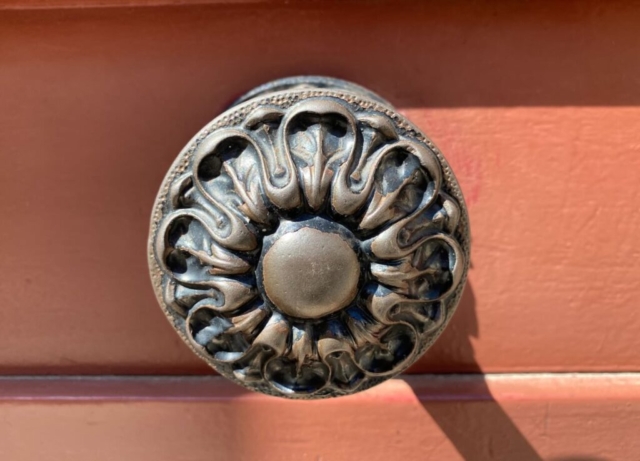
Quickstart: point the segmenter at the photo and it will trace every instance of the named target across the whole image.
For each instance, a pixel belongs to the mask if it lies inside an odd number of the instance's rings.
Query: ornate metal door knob
[[[459,186],[447,162],[431,141],[380,97],[359,86],[344,81],[318,77],[301,77],[274,81],[251,91],[199,132],[179,154],[163,182],[154,207],[149,240],[149,262],[153,285],[161,306],[174,327],[195,353],[226,377],[252,390],[290,398],[319,398],[349,394],[371,387],[408,368],[432,343],[451,319],[465,283],[469,257],[468,217]]]

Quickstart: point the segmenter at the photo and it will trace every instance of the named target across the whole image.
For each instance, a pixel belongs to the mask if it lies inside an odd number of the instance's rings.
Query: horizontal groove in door
[[[324,400],[325,402],[378,401],[390,398],[394,401],[481,401],[490,399],[507,400],[542,400],[591,399],[602,400],[640,398],[640,373],[507,373],[503,374],[460,374],[438,375],[428,374],[407,376],[390,380],[368,390],[345,398]],[[229,400],[274,401],[273,397],[251,392],[221,377],[181,376],[47,376],[0,376],[0,402],[23,401],[43,402],[48,401],[184,401]],[[278,399],[282,403],[292,404],[296,402]]]

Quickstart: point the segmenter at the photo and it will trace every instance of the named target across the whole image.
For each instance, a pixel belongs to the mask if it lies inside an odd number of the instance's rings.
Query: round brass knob
[[[418,359],[440,334],[454,312],[466,280],[469,258],[469,223],[461,191],[447,162],[430,140],[379,96],[353,83],[322,77],[298,77],[275,81],[254,89],[200,131],[176,158],[161,187],[153,210],[149,243],[149,263],[153,285],[160,305],[174,327],[194,352],[224,376],[252,390],[289,398],[319,398],[356,393],[401,372]]]

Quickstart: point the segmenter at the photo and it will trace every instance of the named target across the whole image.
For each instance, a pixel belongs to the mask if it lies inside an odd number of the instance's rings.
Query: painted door
[[[210,0],[4,0],[0,2],[0,345],[0,454],[1,460],[440,460],[640,460],[640,206],[640,4],[631,1],[503,2],[302,2]],[[431,350],[405,375],[364,393],[331,401],[289,402],[247,392],[217,377],[182,344],[158,308],[148,278],[145,254],[149,217],[156,191],[169,164],[191,136],[245,90],[275,78],[300,74],[332,75],[360,83],[384,96],[432,137],[454,168],[468,203],[472,229],[472,265],[468,286],[452,323]]]

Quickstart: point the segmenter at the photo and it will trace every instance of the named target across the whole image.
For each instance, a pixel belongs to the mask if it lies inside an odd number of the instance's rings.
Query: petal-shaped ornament
[[[429,139],[382,98],[353,83],[322,77],[300,77],[275,81],[251,91],[199,132],[179,155],[163,182],[153,211],[148,252],[152,282],[161,308],[188,345],[220,374],[252,390],[288,398],[311,399],[341,396],[363,390],[406,370],[432,344],[452,317],[464,287],[469,265],[469,222],[461,191],[446,160]]]

